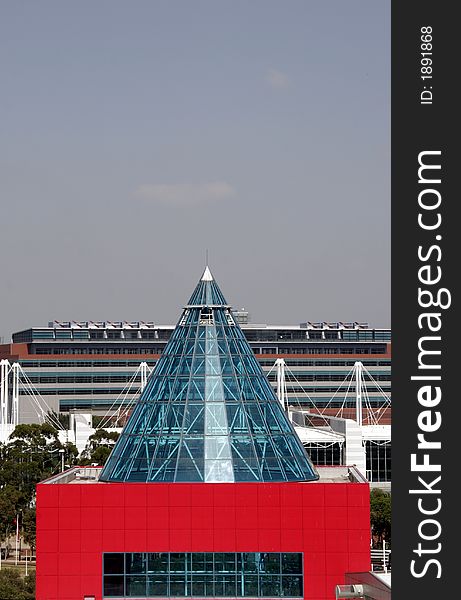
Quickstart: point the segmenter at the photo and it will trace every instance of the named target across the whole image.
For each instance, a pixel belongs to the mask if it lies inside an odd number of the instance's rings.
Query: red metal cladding
[[[369,486],[361,483],[323,483],[161,484],[74,483],[70,484],[39,484],[37,491],[37,600],[83,600],[86,596],[102,600],[102,553],[108,552],[304,552],[304,598],[311,600],[334,600],[335,585],[344,583],[346,572],[368,571],[370,566]]]

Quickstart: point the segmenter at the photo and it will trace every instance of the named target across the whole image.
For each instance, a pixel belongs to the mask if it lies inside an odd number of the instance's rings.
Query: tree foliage
[[[35,600],[35,575],[32,574],[22,578],[17,570],[7,568],[3,568],[0,572],[0,600]]]
[[[6,539],[14,531],[15,521],[18,515],[20,520],[19,527],[23,526],[21,519],[32,505],[34,501],[36,484],[59,471],[61,466],[61,455],[59,450],[64,450],[64,456],[67,464],[73,464],[78,454],[76,447],[72,444],[62,444],[59,439],[57,430],[47,423],[43,424],[22,424],[17,426],[11,435],[8,442],[0,446],[0,540]]]
[[[62,449],[66,465],[97,463],[99,465],[104,465],[118,438],[120,433],[99,429],[91,436],[85,449],[79,458],[77,449],[72,443],[62,444],[59,439],[57,430],[49,424],[44,424],[22,424],[17,426],[6,444],[0,444],[0,541],[6,540],[15,533],[17,517],[19,520],[19,528],[26,543],[35,549],[35,510],[34,506],[36,485],[41,481],[61,471]],[[29,597],[14,594],[10,597],[19,599]],[[0,599],[10,598],[0,593]]]
[[[379,489],[372,489],[370,496],[370,511],[372,532],[377,542],[382,543],[383,539],[390,543],[391,541],[391,495]]]
[[[0,489],[0,542],[5,540],[14,533],[16,526],[16,520],[19,509],[18,507],[22,505],[22,497],[20,492],[11,485],[7,484]]]
[[[24,541],[34,550],[36,546],[36,511],[35,507],[31,507],[26,509],[23,513],[22,522],[22,530]]]
[[[111,432],[104,429],[97,429],[94,434],[89,437],[87,445],[80,458],[80,464],[93,464],[95,463],[100,466],[104,465],[120,435],[118,432]]]

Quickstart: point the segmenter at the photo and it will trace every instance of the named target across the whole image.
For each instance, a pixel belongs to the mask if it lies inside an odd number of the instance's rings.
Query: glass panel
[[[206,425],[205,432],[206,435],[226,435],[228,431],[227,424],[227,417],[226,408],[224,403],[211,404],[207,402],[205,421]]]
[[[126,559],[125,563],[126,567],[126,574],[145,574],[147,570],[147,553],[127,553],[125,555]]]
[[[248,429],[247,422],[243,408],[240,404],[234,404],[226,403],[227,418],[229,425],[229,432],[237,434],[248,433]]]
[[[225,482],[234,481],[234,476],[232,460],[228,459],[225,460],[214,459],[210,460],[205,460],[205,481],[210,482]]]
[[[176,461],[171,459],[170,460],[160,459],[152,461],[151,469],[150,481],[173,481],[175,475]]]
[[[203,404],[192,404],[188,403],[185,414],[183,430],[184,434],[188,433],[191,434],[202,434],[204,430],[204,408]]]
[[[192,366],[192,372],[194,376],[203,376],[205,373],[205,361],[203,357],[204,356],[201,356],[196,358]]]
[[[253,459],[246,459],[234,458],[233,462],[234,478],[236,482],[245,481],[257,481],[261,480],[259,465],[257,460]]]
[[[245,459],[246,458],[255,458],[255,452],[252,437],[248,436],[233,436],[231,437],[232,441],[232,446],[236,453],[238,457]]]
[[[214,554],[212,553],[205,553],[205,567],[207,572],[210,573],[214,572]]]
[[[183,360],[180,367],[179,372],[180,375],[186,375],[188,376],[190,374],[192,362],[191,358],[186,358],[188,359]]]
[[[249,422],[249,426],[252,433],[259,433],[264,432],[266,427],[265,420],[261,411],[259,407],[259,403],[249,403],[246,408]]]
[[[281,593],[281,587],[280,576],[272,575],[261,575],[259,583],[260,585],[260,597],[280,597]]]
[[[187,596],[187,589],[185,575],[170,575],[170,596],[175,597],[182,597]]]
[[[104,574],[124,574],[124,553],[105,553],[104,556]]]
[[[224,360],[222,358],[221,363],[221,371],[224,376],[233,375],[234,371],[232,362],[228,359]]]
[[[244,587],[243,591],[243,595],[249,597],[247,596],[257,597],[259,596],[258,583],[258,575],[246,575],[245,573],[243,584]]]
[[[236,401],[240,400],[241,395],[239,386],[236,379],[233,377],[224,377],[223,380],[223,384],[225,397],[230,399]]]
[[[183,422],[184,412],[185,406],[180,404],[171,404],[166,417],[163,422],[163,428],[162,432],[170,434],[180,434],[183,428]]]
[[[188,436],[183,438],[181,449],[181,458],[187,456],[194,459],[198,462],[204,457],[204,442],[203,437],[199,436],[191,437],[193,436]]]
[[[231,573],[235,573],[236,569],[236,555],[233,553],[215,553],[215,572]]]
[[[287,574],[293,573],[296,574],[302,574],[302,555],[298,553],[282,553],[282,573]]]
[[[209,597],[214,596],[214,592],[213,587],[214,579],[213,575],[194,574],[192,580],[192,596]]]
[[[135,597],[137,598],[142,597],[146,597],[147,593],[147,580],[146,576],[136,575],[126,576],[126,589],[125,593],[126,597]]]
[[[185,573],[186,569],[186,553],[170,553],[170,572],[178,572]]]
[[[231,451],[229,441],[227,436],[214,436],[210,437],[205,437],[205,460],[222,459],[231,459]]]
[[[236,595],[236,575],[225,575],[218,572],[215,576],[215,596],[218,597],[228,596],[232,597]]]
[[[241,555],[242,557],[242,565],[244,573],[257,573],[259,569],[259,565],[260,555],[259,553],[245,553]]]
[[[154,575],[148,577],[148,595],[156,597],[157,596],[161,596],[165,597],[168,596],[168,575]]]
[[[151,573],[168,573],[168,560],[169,556],[168,553],[150,553],[148,556],[148,571]]]
[[[192,553],[192,571],[195,573],[213,573],[213,553]]]
[[[122,574],[117,576],[105,576],[104,579],[103,591],[105,597],[122,597],[125,595],[124,590],[124,578]]]
[[[223,385],[221,377],[213,376],[210,375],[206,377],[206,400],[209,402],[223,402],[224,398]]]
[[[176,456],[179,448],[179,436],[170,436],[158,438],[157,446],[156,459],[169,458],[173,456]]]
[[[279,421],[275,417],[270,403],[263,404],[263,410],[264,418],[271,432],[279,432],[281,429]]]
[[[280,573],[280,553],[265,553],[261,555],[260,568],[261,572],[272,573]]]
[[[175,475],[175,481],[182,482],[180,481],[189,482],[193,481],[199,482],[204,480],[203,471],[203,460],[199,461],[193,459],[189,457],[190,458],[182,458],[177,461],[177,467]]]
[[[148,463],[147,459],[137,459],[132,462],[131,470],[130,481],[145,481],[147,477]]]
[[[203,403],[205,391],[205,378],[194,377],[191,382],[188,393],[188,399],[195,401],[202,401]]]
[[[282,576],[282,592],[283,596],[288,597],[303,597],[302,580],[302,576]]]

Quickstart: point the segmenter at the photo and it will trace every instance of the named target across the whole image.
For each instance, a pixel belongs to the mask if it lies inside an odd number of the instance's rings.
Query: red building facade
[[[298,552],[303,554],[303,598],[311,600],[333,600],[335,585],[344,583],[346,572],[368,571],[370,566],[369,486],[365,483],[322,483],[322,468],[321,480],[314,483],[155,484],[131,483],[59,483],[60,477],[38,485],[37,497],[37,600],[64,600],[103,599],[103,553],[217,552]]]

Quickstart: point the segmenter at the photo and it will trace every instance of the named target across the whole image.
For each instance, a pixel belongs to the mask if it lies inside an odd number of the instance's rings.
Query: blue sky
[[[379,327],[390,324],[390,3],[363,0],[295,1],[250,0],[88,1],[10,1],[0,5],[0,64],[2,71],[0,169],[0,246],[3,259],[1,332],[6,342],[13,331],[57,319],[141,319],[173,324],[202,272],[208,247],[212,271],[233,307],[249,309],[254,322],[295,324],[307,320],[362,320]]]

